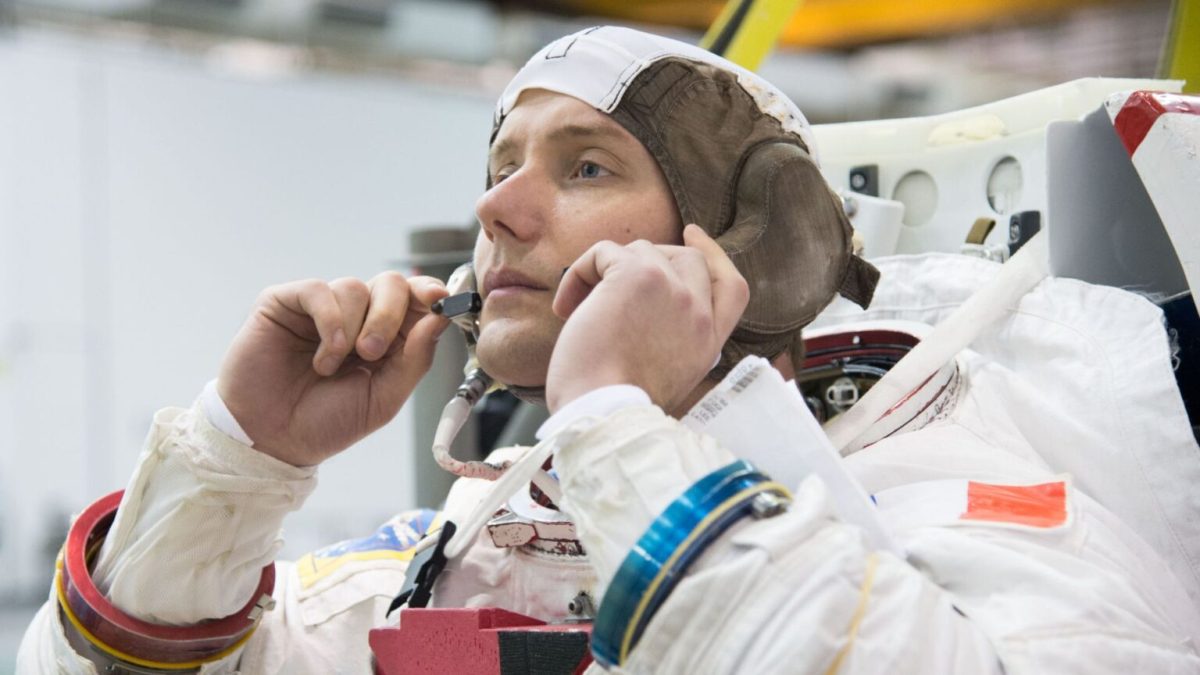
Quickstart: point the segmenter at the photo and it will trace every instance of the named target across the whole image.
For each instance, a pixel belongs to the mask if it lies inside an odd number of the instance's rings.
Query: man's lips
[[[548,290],[548,287],[538,282],[528,275],[512,269],[498,268],[488,272],[484,278],[483,291],[485,298],[494,291],[501,290],[511,290],[515,291],[526,290]]]

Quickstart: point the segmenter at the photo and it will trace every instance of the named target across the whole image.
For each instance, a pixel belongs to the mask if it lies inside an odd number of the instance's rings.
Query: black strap
[[[436,544],[416,554],[408,566],[404,583],[400,591],[389,606],[385,616],[389,616],[393,611],[406,603],[409,608],[422,608],[428,605],[435,581],[446,565],[445,547],[456,530],[455,523],[446,520],[441,529]]]
[[[519,630],[501,630],[498,637],[499,647],[499,675],[572,675],[580,670],[580,666],[589,654],[589,634],[585,631],[539,631]]]

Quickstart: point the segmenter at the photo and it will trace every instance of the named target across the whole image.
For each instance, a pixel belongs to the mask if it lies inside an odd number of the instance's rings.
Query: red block
[[[507,634],[509,649],[535,643],[513,638],[549,638],[548,633],[571,633],[561,637],[569,639],[580,633],[584,634],[584,642],[590,635],[591,623],[547,625],[540,620],[498,608],[459,608],[411,609],[401,609],[400,626],[372,629],[369,635],[369,644],[375,656],[375,669],[381,675],[405,675],[454,673],[458,675],[495,675],[501,672],[501,634]],[[590,651],[584,650],[583,657],[566,672],[582,672],[591,661]]]
[[[1177,113],[1200,114],[1200,97],[1190,95],[1148,91],[1137,91],[1132,93],[1114,119],[1114,126],[1128,153],[1132,156],[1146,136],[1156,120],[1165,113]]]

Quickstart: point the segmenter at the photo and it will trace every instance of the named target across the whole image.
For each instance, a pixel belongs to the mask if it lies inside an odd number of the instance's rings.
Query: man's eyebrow
[[[512,137],[505,137],[495,142],[490,149],[488,156],[489,164],[495,161],[496,158],[509,153],[518,145]]]
[[[546,139],[551,142],[557,142],[565,140],[610,139],[617,140],[624,140],[625,136],[620,129],[614,126],[603,124],[565,124],[554,128],[546,135]],[[495,142],[489,153],[489,161],[508,153],[512,151],[519,143],[512,137],[505,137]]]
[[[600,138],[623,139],[624,136],[619,128],[614,125],[602,124],[593,124],[589,125],[579,124],[567,124],[558,127],[547,134],[547,138],[552,141]]]

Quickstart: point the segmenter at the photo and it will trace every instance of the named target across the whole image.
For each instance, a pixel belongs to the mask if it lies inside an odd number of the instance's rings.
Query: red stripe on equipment
[[[1046,528],[1062,525],[1067,520],[1067,487],[1064,481],[1024,486],[991,484],[968,481],[967,511],[960,517],[965,520],[976,520],[1002,522]]]
[[[1200,114],[1200,97],[1163,92],[1137,91],[1132,93],[1114,119],[1114,127],[1128,153],[1132,156],[1146,136],[1156,120],[1163,114],[1169,112],[1191,114]]]

